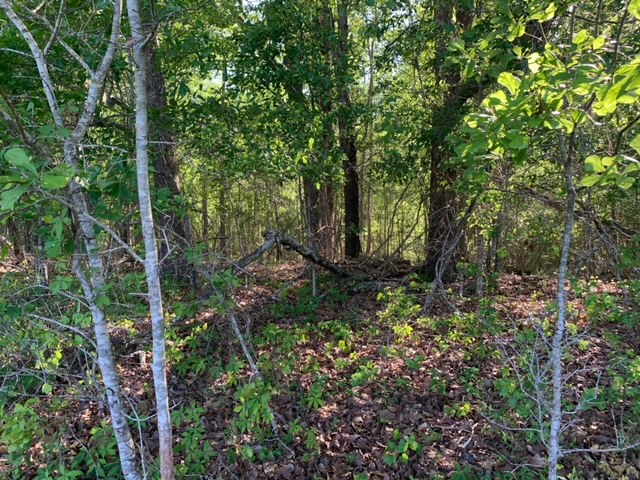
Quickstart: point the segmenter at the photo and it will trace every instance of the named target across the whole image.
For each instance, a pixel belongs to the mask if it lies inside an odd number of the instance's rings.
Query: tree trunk
[[[315,180],[306,176],[303,180],[304,201],[308,225],[310,229],[310,238],[312,246],[323,255],[329,258],[333,259],[335,254],[335,198],[332,186],[326,183],[321,184],[319,190]]]
[[[559,138],[561,156],[564,164],[565,184],[567,195],[567,201],[564,232],[557,284],[557,304],[558,312],[551,352],[552,386],[553,395],[550,416],[550,431],[548,445],[548,452],[549,480],[556,480],[558,476],[558,462],[561,456],[560,436],[562,431],[562,401],[564,381],[564,367],[562,359],[564,347],[564,339],[566,328],[566,298],[565,287],[568,271],[568,262],[573,233],[575,200],[576,194],[573,183],[573,168],[572,164],[574,139],[572,135],[567,152],[564,142],[564,137],[560,133]]]
[[[484,233],[481,231],[478,233],[477,246],[476,269],[477,267],[476,276],[476,296],[479,298],[483,298],[484,294],[484,285],[485,271],[486,255],[485,246],[486,242]]]
[[[230,255],[229,246],[229,230],[228,226],[229,220],[229,208],[227,198],[227,191],[229,187],[226,177],[224,173],[220,187],[219,196],[219,224],[218,237],[220,241],[220,246],[219,251],[224,255]]]
[[[147,57],[144,46],[145,34],[140,17],[138,0],[128,0],[128,11],[133,43],[133,53],[135,65],[136,118],[135,116],[137,178],[140,213],[145,249],[145,257],[144,264],[148,289],[148,298],[152,327],[153,356],[152,369],[155,392],[157,424],[159,437],[160,471],[162,480],[171,480],[175,479],[173,460],[173,442],[166,373],[165,342],[165,329],[158,257],[152,210],[149,179],[148,134],[149,129],[147,107],[147,94],[151,89],[147,90],[146,65]]]
[[[158,228],[164,232],[169,242],[160,242],[159,258],[165,259],[171,248],[178,248],[178,257],[162,266],[163,273],[173,270],[172,275],[186,280],[193,281],[194,267],[184,259],[183,250],[192,243],[192,231],[190,219],[184,209],[174,203],[175,198],[183,202],[181,194],[181,183],[178,162],[176,156],[176,136],[167,113],[167,104],[165,80],[156,57],[155,37],[149,40],[144,47],[144,52],[147,69],[147,83],[146,88],[149,116],[149,127],[150,134],[149,155],[155,171],[153,178],[156,192],[166,189],[170,194],[169,204],[160,210],[158,217]]]
[[[452,231],[457,214],[456,197],[453,188],[455,177],[454,172],[449,171],[441,164],[446,160],[448,151],[443,141],[437,140],[432,144],[431,149],[428,226],[427,239],[427,260],[422,270],[430,279],[434,279],[436,275],[436,267],[448,245],[453,239],[455,232]],[[451,261],[447,262],[447,268],[442,274],[442,280],[446,282],[450,281],[455,277],[456,253]]]
[[[345,257],[356,258],[360,256],[362,249],[360,236],[361,232],[360,211],[360,197],[357,158],[356,138],[351,117],[352,110],[349,85],[350,79],[348,68],[348,39],[349,33],[348,14],[349,0],[339,0],[338,5],[338,46],[334,54],[334,58],[339,107],[338,112],[339,144],[345,157],[343,164],[343,170],[345,178],[344,191],[345,239]]]
[[[454,252],[452,260],[439,263],[447,266],[445,272],[436,272],[436,267],[445,250],[455,234],[452,230],[458,210],[454,188],[456,173],[445,165],[450,153],[446,138],[457,126],[464,115],[463,104],[477,92],[479,85],[476,81],[461,84],[459,72],[455,71],[447,71],[443,68],[449,30],[453,23],[453,2],[447,0],[438,6],[435,17],[436,22],[445,34],[436,53],[434,69],[437,81],[442,82],[446,91],[443,103],[434,110],[432,117],[430,156],[430,174],[427,243],[427,260],[421,270],[428,277],[434,280],[438,273],[444,282],[454,279],[459,249]],[[456,21],[465,29],[471,25],[473,16],[468,10],[456,9]],[[458,246],[465,242],[462,238]]]
[[[202,179],[201,177],[202,186],[201,184],[202,208],[202,219],[201,238],[205,245],[208,251],[209,239],[209,205],[208,201],[209,191],[208,179],[204,174]]]
[[[18,226],[13,218],[9,218],[6,222],[7,228],[8,238],[15,261],[18,263],[22,262],[25,258],[25,254],[23,250],[25,244],[21,240],[22,235],[20,234],[20,230]]]

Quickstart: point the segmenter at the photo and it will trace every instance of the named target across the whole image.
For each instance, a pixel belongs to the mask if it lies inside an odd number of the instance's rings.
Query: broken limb
[[[307,260],[322,267],[331,272],[341,277],[348,277],[349,275],[341,267],[327,259],[310,248],[303,245],[293,237],[274,230],[268,230],[264,235],[265,240],[256,250],[239,260],[233,263],[232,270],[234,274],[244,270],[252,263],[259,259],[277,245],[281,245],[288,250],[294,251]]]

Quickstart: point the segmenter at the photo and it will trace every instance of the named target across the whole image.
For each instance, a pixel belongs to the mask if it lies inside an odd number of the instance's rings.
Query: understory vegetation
[[[262,376],[254,377],[224,317],[189,296],[174,298],[167,334],[177,475],[183,478],[449,478],[461,479],[545,478],[545,449],[541,442],[549,431],[545,403],[549,401],[547,362],[555,283],[543,277],[504,275],[491,288],[491,294],[481,300],[465,294],[470,284],[452,285],[446,302],[437,303],[429,317],[421,314],[426,285],[410,277],[364,284],[321,277],[318,297],[313,297],[305,280],[301,280],[302,263],[252,269],[238,288],[238,315]],[[84,342],[77,333],[54,337],[44,323],[17,318],[3,325],[4,382],[2,400],[6,412],[2,419],[3,471],[18,478],[122,478],[115,442],[107,422],[91,353],[77,347]],[[576,411],[564,434],[567,449],[593,450],[564,458],[561,474],[568,478],[637,478],[640,458],[635,450],[598,453],[597,449],[627,446],[640,437],[640,360],[637,331],[640,326],[640,283],[575,280],[570,300],[572,343],[564,355],[568,371],[564,409]],[[149,451],[155,449],[149,342],[150,326],[144,315],[144,302],[119,306],[112,331],[127,400],[135,414],[129,418],[136,442]],[[71,303],[59,306],[58,317],[81,329],[88,320]],[[16,272],[5,272],[2,285],[13,288]],[[48,301],[41,296],[32,304],[35,311]]]

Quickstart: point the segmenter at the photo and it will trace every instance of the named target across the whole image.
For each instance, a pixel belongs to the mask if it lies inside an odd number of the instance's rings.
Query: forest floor
[[[264,380],[254,378],[225,316],[215,309],[177,298],[168,301],[174,317],[167,333],[178,471],[182,478],[261,479],[438,479],[544,478],[545,449],[543,439],[547,418],[543,407],[549,396],[546,371],[547,345],[553,325],[552,309],[556,293],[554,278],[504,275],[490,288],[490,295],[480,302],[471,295],[461,297],[459,284],[451,285],[445,300],[439,299],[428,316],[421,314],[426,288],[407,276],[373,282],[341,282],[322,276],[318,297],[312,297],[301,263],[275,267],[255,267],[236,289],[237,315]],[[572,343],[565,356],[568,377],[565,389],[567,410],[579,407],[562,437],[566,449],[605,449],[628,445],[640,439],[640,357],[637,310],[623,304],[623,290],[612,282],[575,283],[570,299]],[[105,418],[105,406],[89,397],[67,401],[49,426],[63,432],[64,454],[71,469],[92,464],[89,475],[118,471],[114,445]],[[141,419],[140,430],[150,452],[156,451],[151,382],[148,321],[125,321],[113,330],[124,391]],[[580,452],[563,458],[562,474],[569,479],[640,479],[640,455],[632,449],[614,453]],[[31,473],[43,467],[43,445],[33,445]],[[272,415],[278,432],[272,431]]]

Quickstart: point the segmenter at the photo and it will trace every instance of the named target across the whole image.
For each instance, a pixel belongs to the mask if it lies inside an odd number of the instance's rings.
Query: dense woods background
[[[0,289],[0,474],[10,478],[460,478],[640,478],[639,440],[640,360],[638,353],[640,241],[640,2],[634,0],[555,1],[389,0],[142,1],[0,0],[0,243],[2,250]]]

